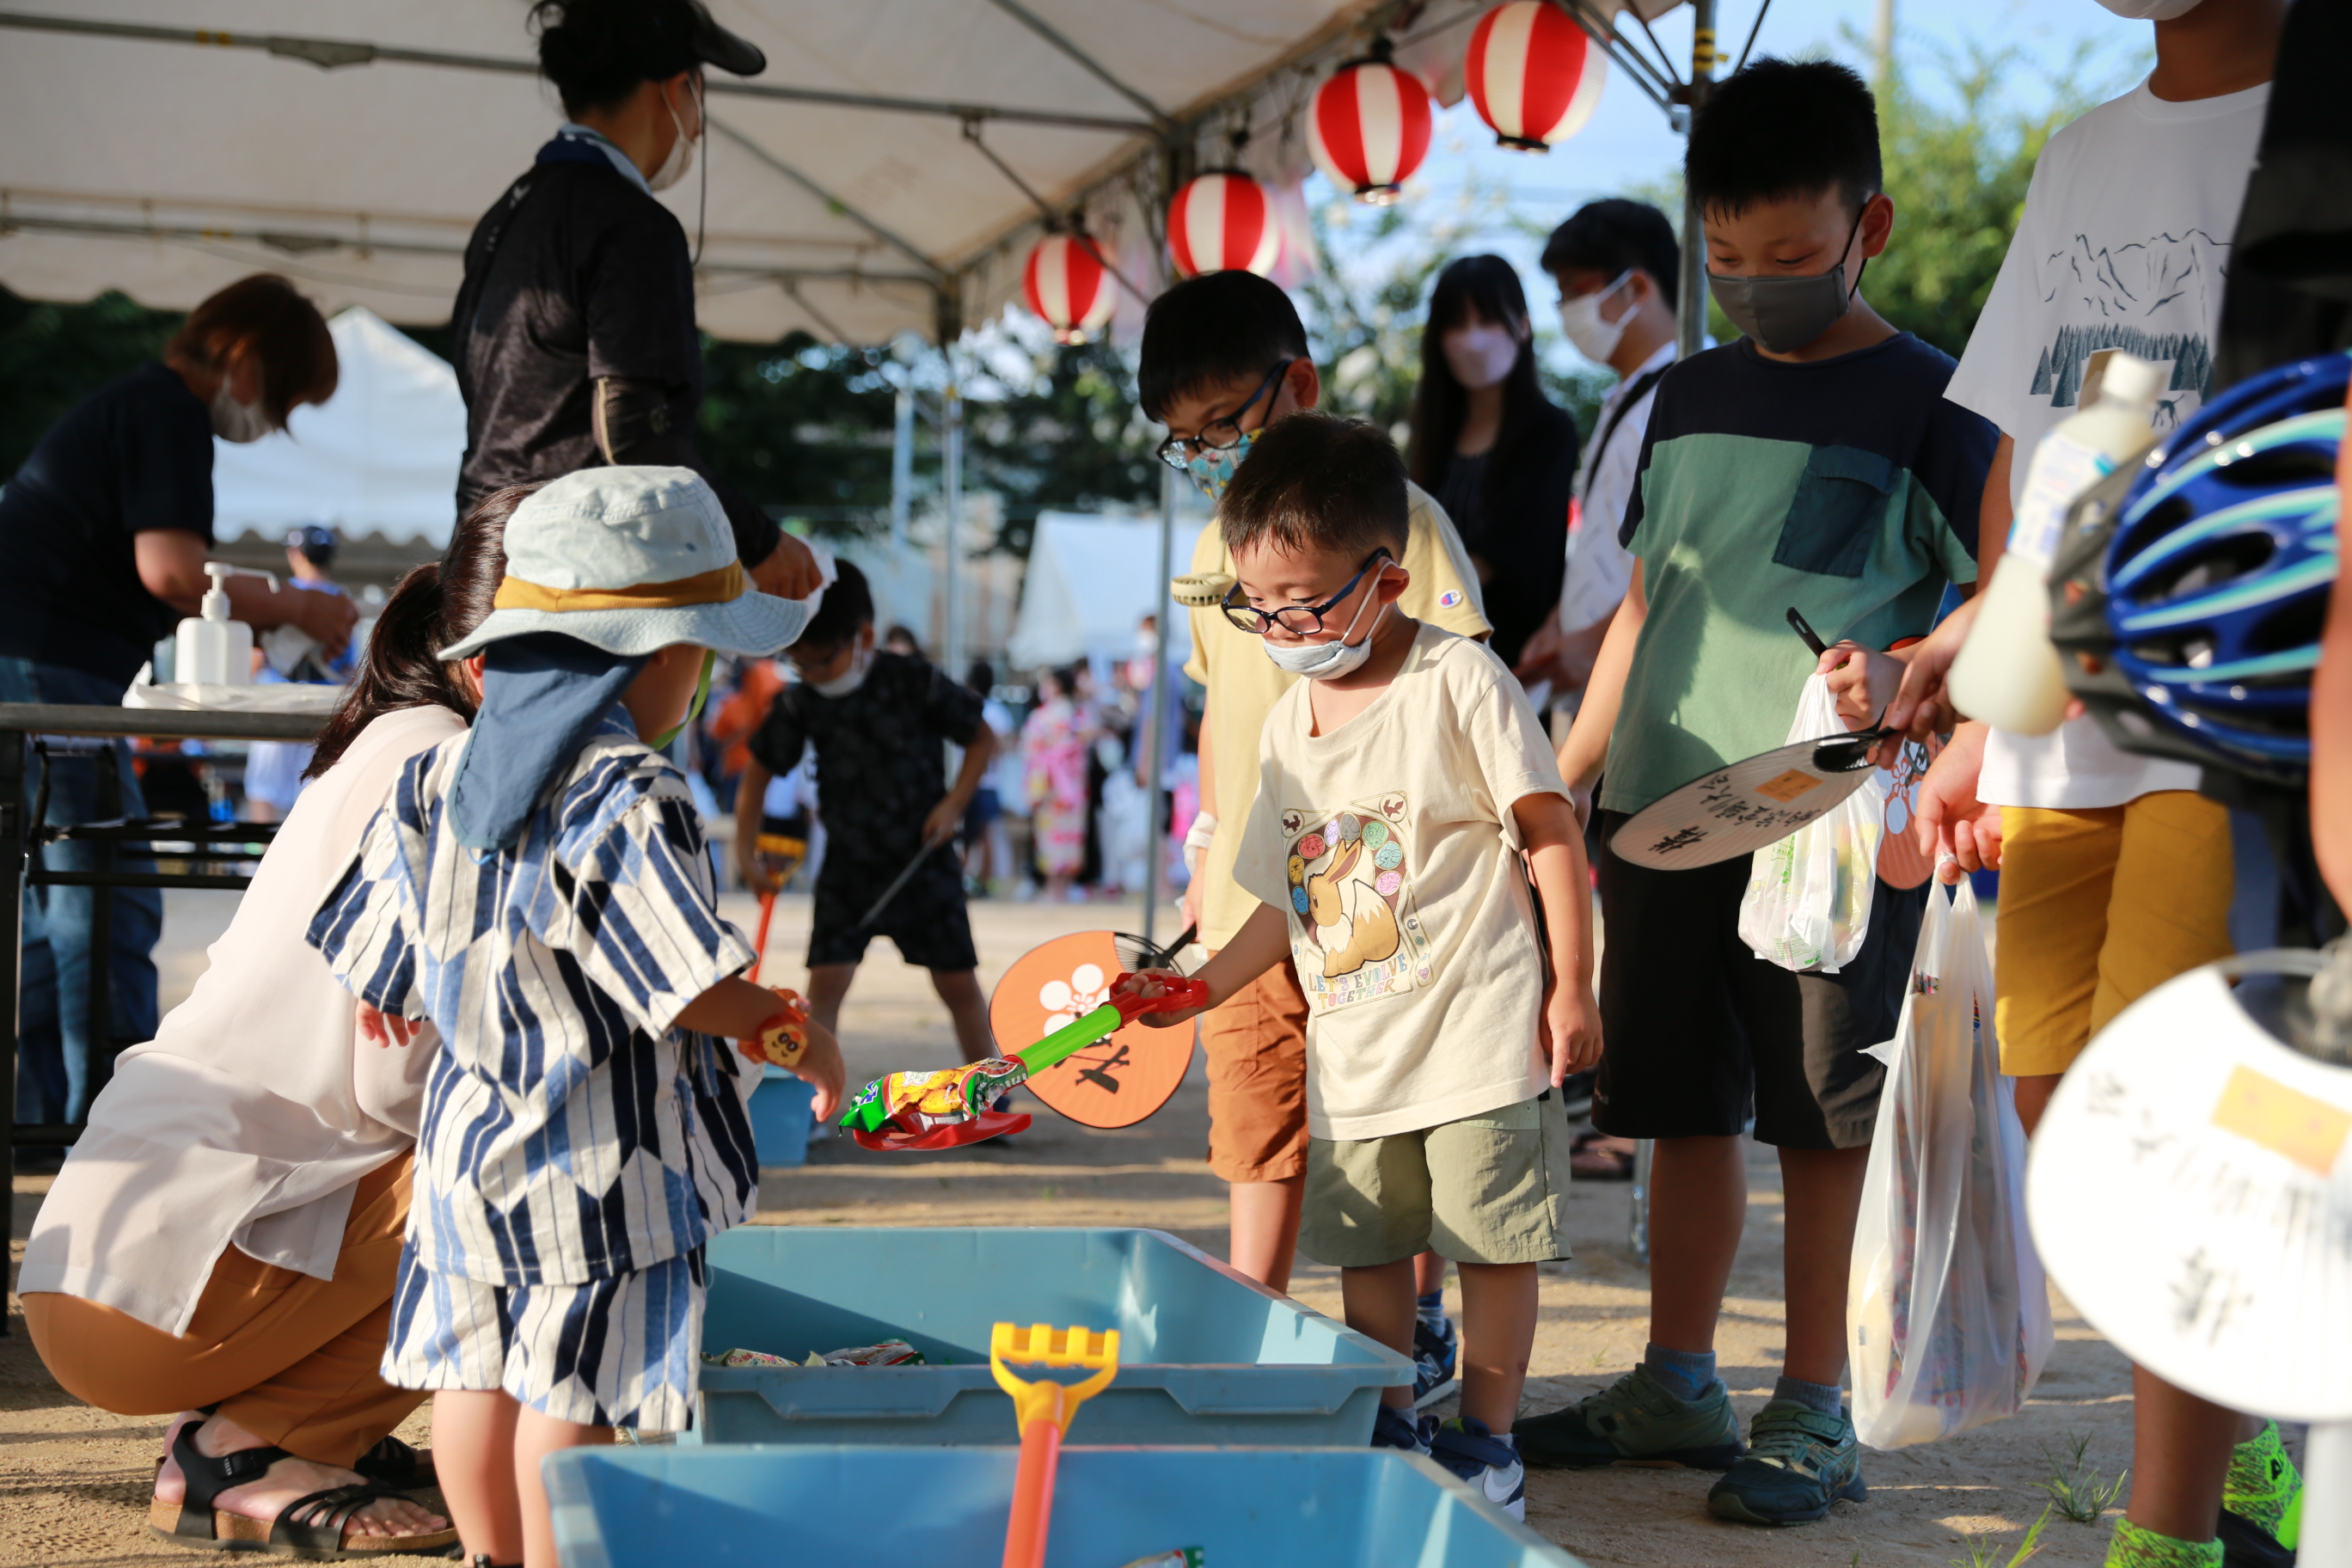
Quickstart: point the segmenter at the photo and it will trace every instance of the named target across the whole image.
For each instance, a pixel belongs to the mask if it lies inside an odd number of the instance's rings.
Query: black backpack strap
[[[1592,449],[1592,466],[1597,470],[1609,444],[1627,413],[1646,396],[1672,366],[1672,363],[1645,372],[1633,382],[1601,428],[1599,437]]]

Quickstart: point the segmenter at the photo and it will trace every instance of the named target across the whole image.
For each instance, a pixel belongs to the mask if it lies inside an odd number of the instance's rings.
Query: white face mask
[[[1449,330],[1442,338],[1442,351],[1455,379],[1466,389],[1481,389],[1501,383],[1517,362],[1521,345],[1518,337],[1507,327],[1471,325]]]
[[[849,695],[863,686],[874,660],[874,649],[871,644],[859,647],[854,656],[849,668],[843,674],[829,680],[809,682],[812,690],[825,698],[835,699]]]
[[[2118,16],[2134,20],[2160,21],[2177,18],[2195,7],[2200,0],[2096,0],[2102,6]]]
[[[1562,331],[1580,354],[1597,364],[1606,364],[1622,339],[1634,311],[1630,303],[1615,321],[1605,320],[1601,312],[1603,301],[1624,287],[1633,274],[1629,268],[1603,289],[1559,301],[1559,313]]]
[[[677,184],[691,170],[694,155],[694,142],[688,135],[676,108],[670,104],[665,92],[664,102],[677,130],[677,135],[672,147],[658,168],[647,179],[648,187],[656,192],[666,190]]]
[[[250,405],[237,402],[231,390],[229,375],[225,372],[210,405],[210,418],[213,430],[217,437],[233,444],[249,444],[272,432],[275,427],[265,409],[258,403]]]
[[[1328,642],[1280,646],[1262,637],[1261,643],[1268,658],[1286,672],[1309,679],[1324,680],[1343,677],[1360,668],[1370,656],[1373,640],[1390,605],[1383,603],[1360,643],[1349,644],[1367,605],[1378,602],[1377,588],[1390,563],[1383,559],[1373,573],[1366,597],[1340,637]]]

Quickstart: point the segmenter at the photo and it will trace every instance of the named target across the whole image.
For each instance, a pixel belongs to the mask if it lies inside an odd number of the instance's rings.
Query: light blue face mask
[[[1261,430],[1244,431],[1234,446],[1222,449],[1203,448],[1187,459],[1186,471],[1200,490],[1213,502],[1219,500],[1233,479],[1239,464],[1245,458]]]

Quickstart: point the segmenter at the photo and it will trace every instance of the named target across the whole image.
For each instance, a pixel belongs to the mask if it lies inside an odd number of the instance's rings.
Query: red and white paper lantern
[[[1268,195],[1256,180],[1237,171],[1215,171],[1197,176],[1180,189],[1167,209],[1167,229],[1171,258],[1179,275],[1189,278],[1213,271],[1241,268],[1263,277],[1271,272],[1280,253],[1280,232]]]
[[[1512,0],[1484,16],[1473,33],[1465,64],[1465,86],[1479,115],[1496,132],[1501,146],[1540,153],[1582,129],[1597,104],[1605,80],[1605,55],[1562,10],[1541,0]]]
[[[1024,271],[1024,295],[1028,307],[1053,327],[1055,341],[1066,345],[1082,344],[1110,318],[1115,304],[1114,283],[1094,241],[1082,237],[1054,235],[1041,241],[1030,255]]]
[[[1308,122],[1310,153],[1328,176],[1363,201],[1381,205],[1396,200],[1402,182],[1417,169],[1427,153],[1433,123],[1430,96],[1420,79],[1377,57],[1344,64],[1316,93]]]

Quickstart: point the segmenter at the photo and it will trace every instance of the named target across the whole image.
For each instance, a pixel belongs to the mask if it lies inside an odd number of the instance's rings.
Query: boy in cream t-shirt
[[[1511,1434],[1537,1320],[1536,1263],[1560,1258],[1569,1137],[1553,1086],[1599,1056],[1598,1016],[1591,994],[1589,886],[1577,824],[1546,739],[1511,673],[1480,643],[1404,616],[1405,472],[1391,444],[1370,426],[1299,413],[1269,426],[1224,495],[1219,523],[1237,576],[1222,612],[1262,638],[1265,656],[1301,679],[1275,703],[1260,738],[1257,795],[1241,835],[1234,878],[1256,906],[1201,974],[1214,1006],[1288,957],[1308,997],[1307,1099],[1308,1142],[1300,1250],[1340,1269],[1348,1324],[1409,1355],[1414,1340],[1414,1257],[1428,1247],[1459,1266],[1464,1297],[1461,1416],[1433,1431],[1414,1420],[1408,1388],[1387,1390],[1372,1441],[1427,1452],[1515,1515],[1523,1515],[1523,1471]]]

